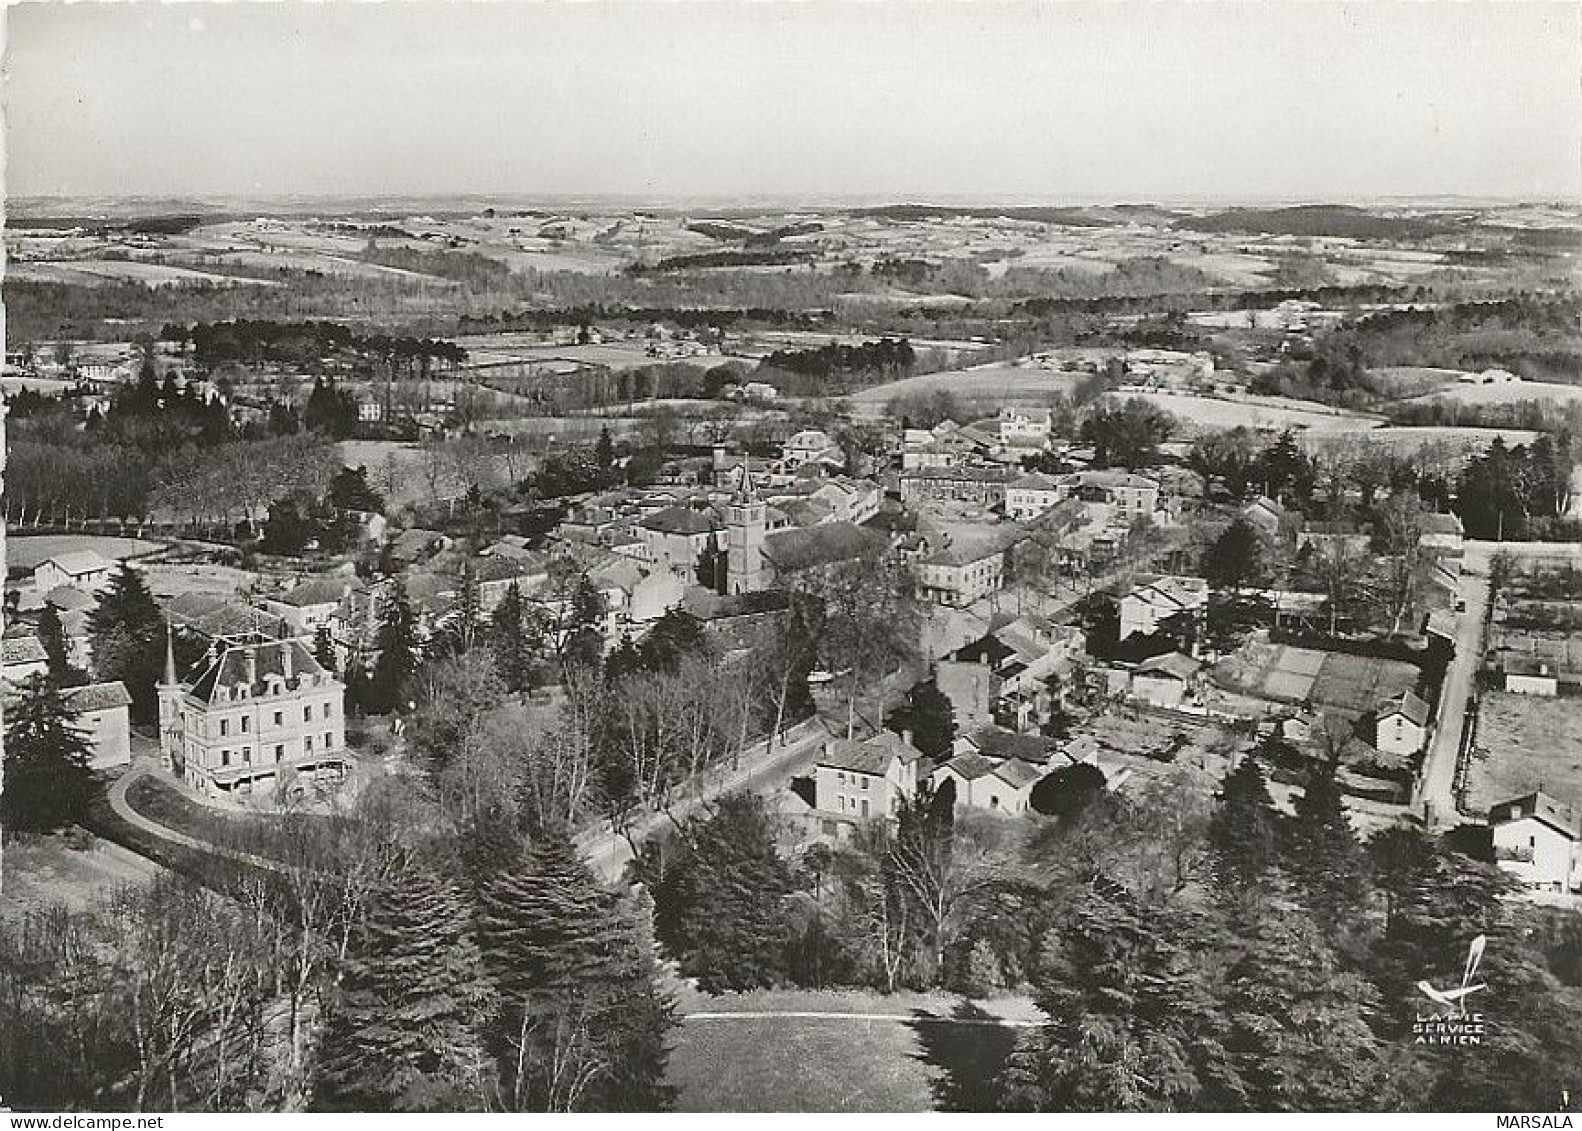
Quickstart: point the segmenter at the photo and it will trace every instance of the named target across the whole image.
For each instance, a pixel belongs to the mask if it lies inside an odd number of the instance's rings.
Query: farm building
[[[1429,705],[1414,693],[1408,691],[1381,704],[1375,715],[1375,747],[1384,754],[1413,757],[1421,750],[1426,739],[1431,713]]]
[[[113,564],[91,549],[58,554],[39,563],[32,574],[35,590],[42,595],[62,586],[70,586],[87,593],[96,593],[109,584]]]
[[[75,726],[83,732],[91,748],[91,766],[97,770],[130,764],[131,759],[129,710],[132,698],[122,682],[111,681],[66,689],[63,694],[68,707],[73,713]]]
[[[1502,665],[1504,690],[1512,693],[1554,698],[1559,694],[1558,672],[1549,662],[1534,657],[1522,656],[1513,656],[1506,659]]]
[[[1491,806],[1488,819],[1492,834],[1496,863],[1530,891],[1571,892],[1582,890],[1582,826],[1574,809],[1539,791]]]

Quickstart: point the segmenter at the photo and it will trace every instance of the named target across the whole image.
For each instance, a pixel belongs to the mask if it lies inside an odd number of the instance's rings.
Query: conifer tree
[[[59,687],[79,686],[87,682],[86,674],[80,669],[71,664],[69,658],[69,646],[63,624],[55,607],[46,603],[39,616],[38,625],[38,637],[47,657],[49,678]]]
[[[641,932],[631,914],[595,882],[565,835],[552,833],[533,846],[517,866],[503,871],[484,887],[477,932],[486,970],[496,994],[496,1007],[486,1026],[488,1050],[498,1066],[499,1105],[513,1111],[652,1111],[669,1107],[671,1093],[664,1081],[664,1034],[671,1021],[670,1006],[655,989],[653,955],[640,946]]]
[[[486,1093],[486,1061],[472,1028],[487,996],[465,903],[454,887],[425,865],[410,862],[397,871],[372,894],[367,914],[352,937],[321,1037],[313,1081],[312,1108],[321,1111],[442,1111],[483,1109]]]
[[[947,757],[952,748],[956,731],[953,706],[950,699],[941,692],[932,677],[913,687],[908,693],[905,707],[895,712],[887,722],[891,729],[912,731],[912,744],[924,754],[932,758]]]
[[[35,674],[22,683],[20,697],[6,708],[4,793],[0,795],[0,824],[11,830],[51,831],[82,819],[92,792],[91,751],[87,736],[73,725],[73,716],[59,689],[46,675]]]
[[[1165,907],[1143,907],[1116,885],[1095,883],[1080,894],[1067,921],[1047,946],[1034,981],[1034,998],[1050,1021],[1027,1033],[999,1076],[1001,1108],[1017,1111],[1166,1111],[1235,1109],[1244,1106],[1245,1089],[1226,1043],[1231,1028],[1214,993],[1212,956],[1224,941],[1192,913]]]
[[[490,618],[489,640],[496,658],[496,664],[503,683],[511,691],[528,690],[531,680],[531,667],[537,639],[528,630],[532,626],[518,585],[513,582]]]
[[[1251,891],[1267,877],[1276,860],[1276,815],[1262,768],[1255,757],[1243,756],[1223,779],[1209,831],[1213,881],[1220,890],[1228,894]]]
[[[376,712],[388,712],[406,704],[418,666],[416,639],[416,619],[402,582],[398,579],[392,583],[391,591],[383,607],[375,640],[378,653],[370,677],[368,691],[369,706]]]
[[[1356,1111],[1394,1107],[1389,1095],[1389,1074],[1368,1019],[1377,1006],[1377,993],[1365,979],[1345,969],[1313,920],[1298,912],[1261,917],[1246,935],[1246,950],[1228,972],[1224,998],[1232,1029],[1227,1042],[1248,1092],[1249,1107],[1259,1111]]]
[[[1295,801],[1295,816],[1288,829],[1285,848],[1285,867],[1308,909],[1323,923],[1354,915],[1366,899],[1369,889],[1366,858],[1347,817],[1333,763],[1319,762],[1312,767],[1305,788]]]
[[[156,717],[155,685],[162,672],[166,629],[164,617],[140,573],[124,561],[89,614],[88,620],[94,665],[100,679],[122,681],[132,698],[132,713],[137,720],[148,721]]]
[[[711,817],[692,825],[687,836],[672,846],[676,854],[654,885],[657,933],[684,971],[709,992],[774,986],[787,975],[790,926],[783,902],[794,887],[789,866],[777,851],[771,815],[760,796],[737,792],[720,798]]]

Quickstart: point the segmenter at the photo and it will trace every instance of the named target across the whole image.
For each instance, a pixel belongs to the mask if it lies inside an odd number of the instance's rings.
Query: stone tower
[[[730,594],[758,591],[766,586],[763,550],[767,524],[766,505],[758,496],[752,481],[746,457],[743,458],[741,477],[735,493],[727,508],[727,587]]]

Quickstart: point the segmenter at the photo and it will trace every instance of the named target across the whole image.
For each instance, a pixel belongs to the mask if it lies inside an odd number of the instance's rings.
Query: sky
[[[1354,200],[1420,195],[1566,200],[1582,199],[1582,3],[1425,0],[1408,3],[1195,3],[855,0],[474,4],[424,3],[24,4],[8,8],[5,64],[6,190],[11,196],[606,195],[645,199],[781,197],[1022,202],[1210,200]]]

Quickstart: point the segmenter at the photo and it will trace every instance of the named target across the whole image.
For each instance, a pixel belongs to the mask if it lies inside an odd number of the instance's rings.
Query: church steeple
[[[167,622],[166,631],[164,670],[162,686],[173,687],[177,686],[178,679],[173,649],[172,630]]]
[[[741,473],[733,499],[734,503],[754,503],[758,501],[757,491],[752,479],[749,462],[749,458],[744,452],[741,465]]]
[[[763,551],[767,524],[766,505],[759,497],[751,476],[748,459],[744,454],[741,469],[741,477],[727,510],[727,591],[732,594],[756,591],[766,586]]]

